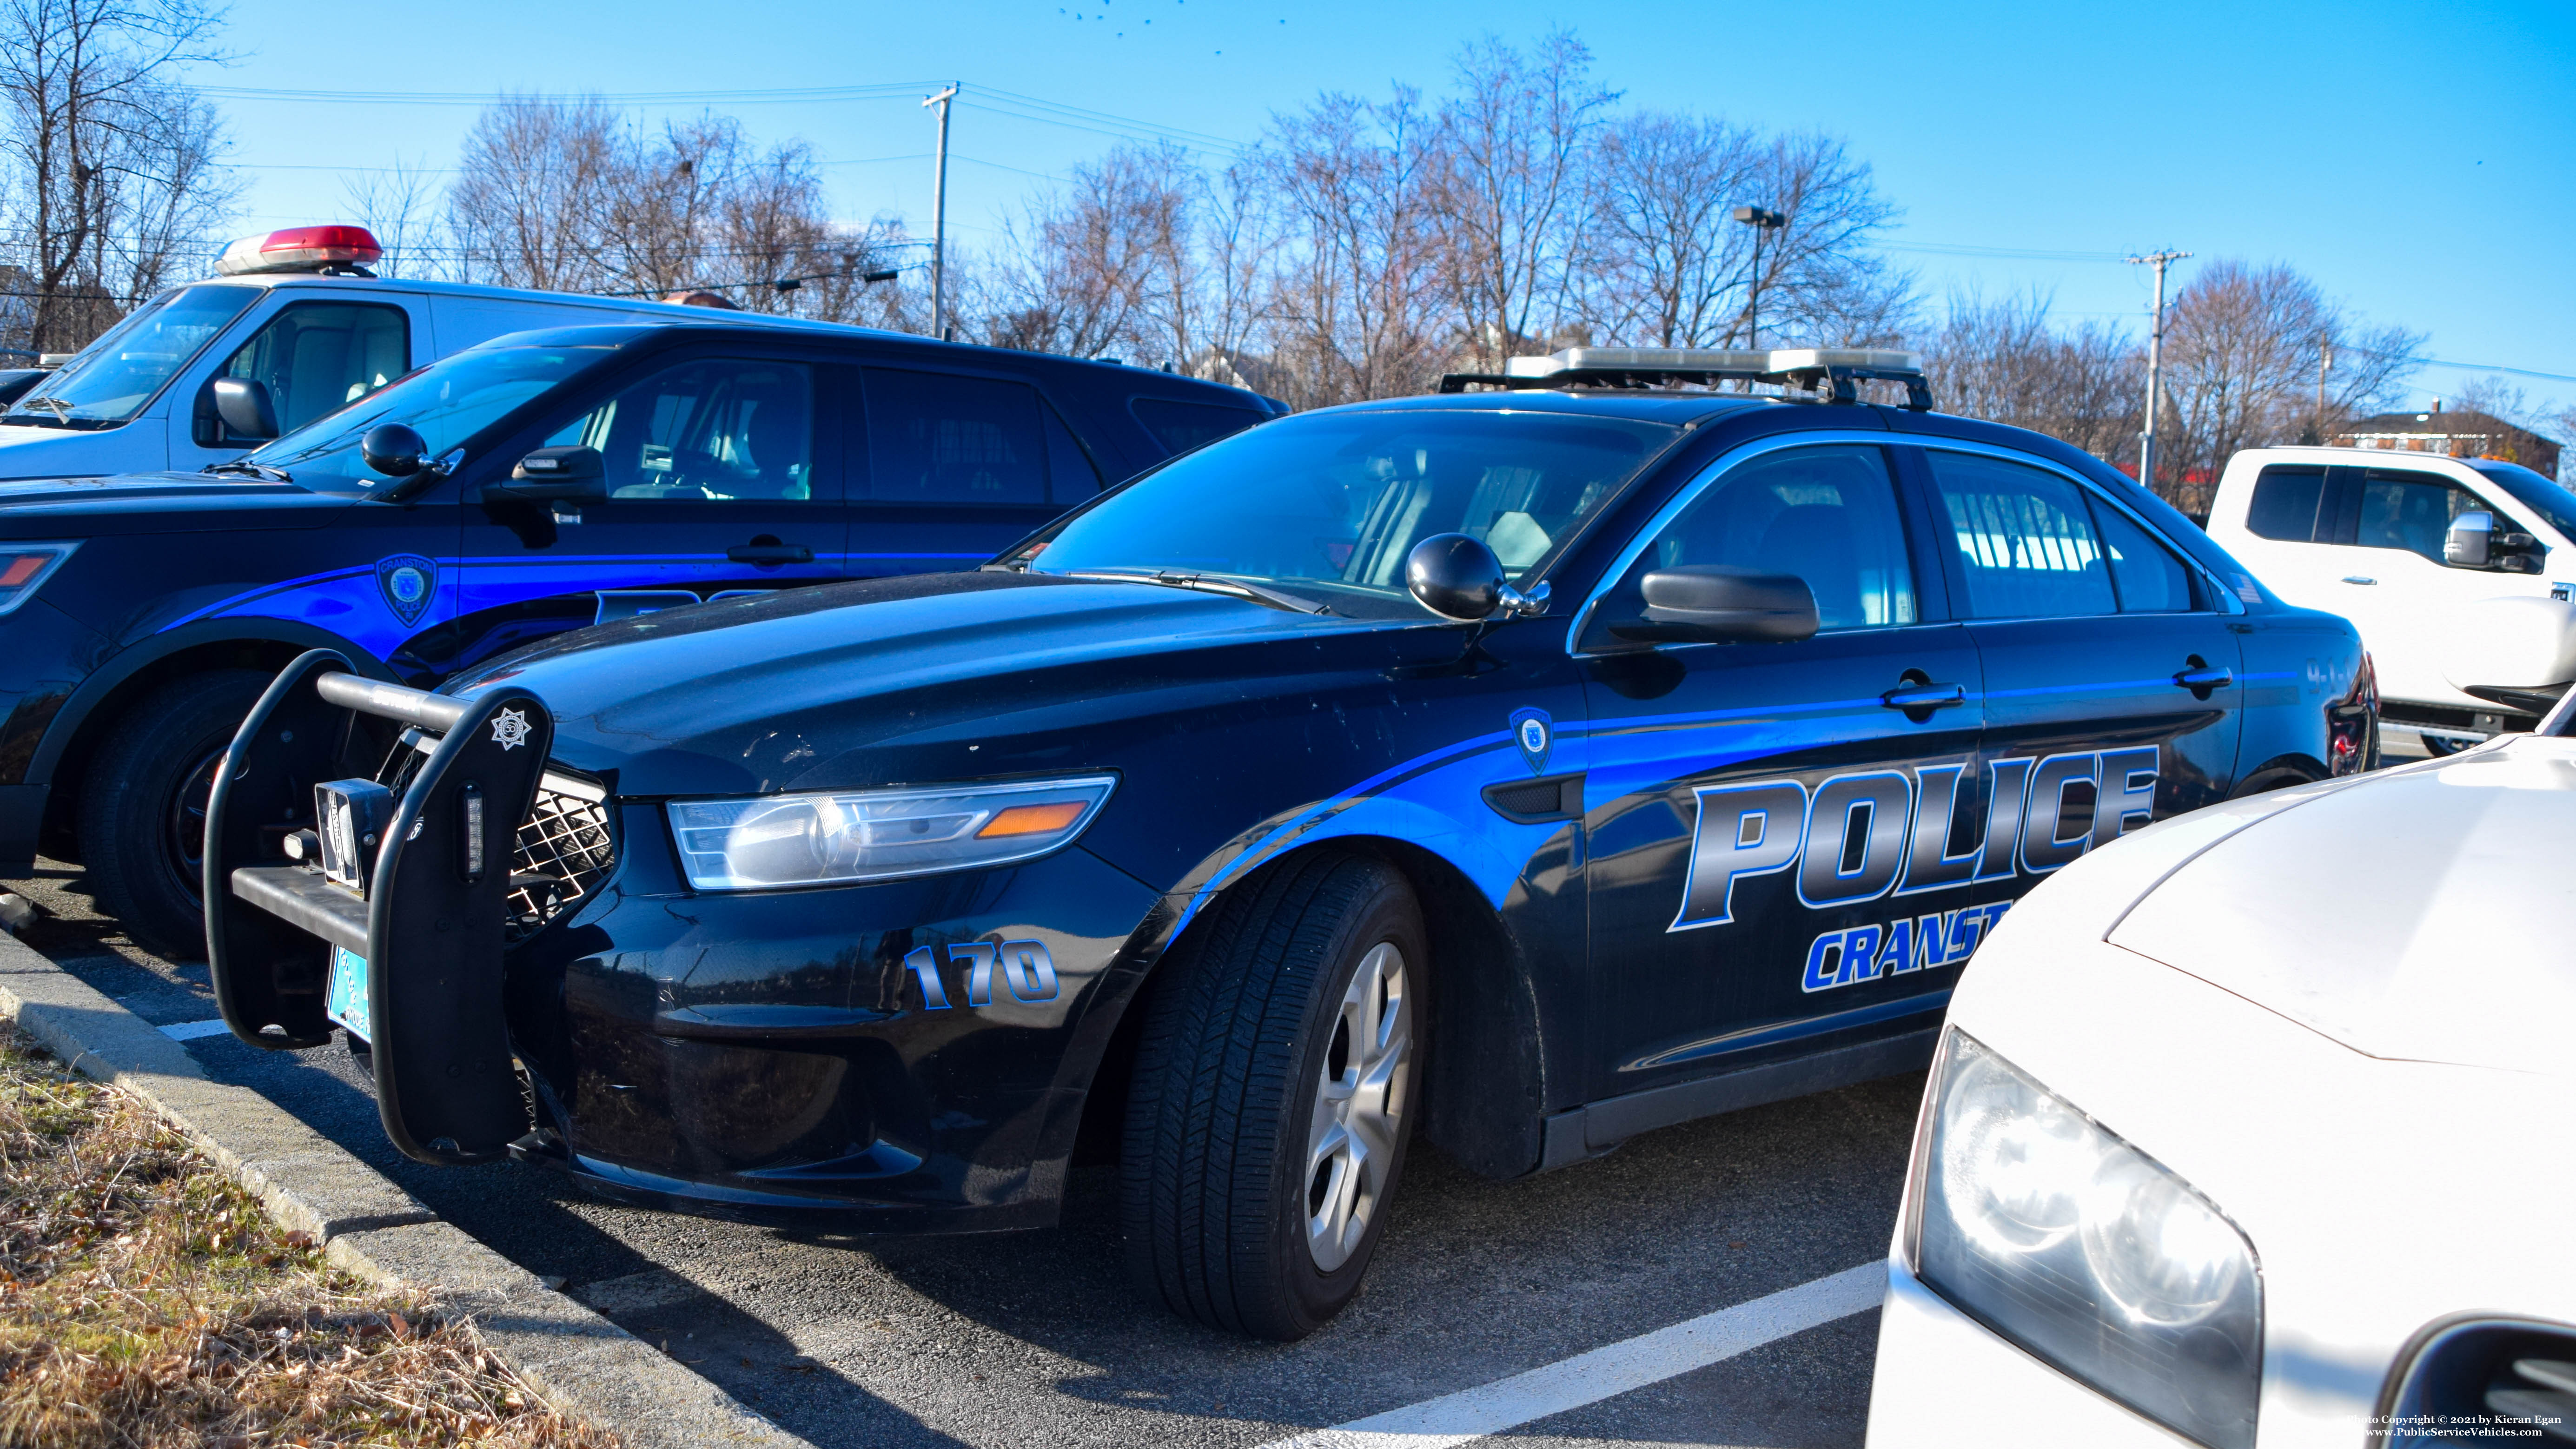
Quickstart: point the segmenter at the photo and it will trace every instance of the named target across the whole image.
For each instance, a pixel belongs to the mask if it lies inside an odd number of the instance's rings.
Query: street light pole
[[[1732,211],[1734,220],[1754,227],[1752,270],[1749,284],[1747,314],[1748,350],[1759,350],[1758,308],[1759,290],[1762,278],[1760,252],[1764,233],[1784,228],[1788,217],[1780,212],[1757,206],[1739,206]]]
[[[944,271],[944,195],[951,103],[960,87],[953,83],[945,89],[922,102],[924,107],[937,106],[938,121],[934,177],[934,233],[931,266],[931,337],[946,341]]]
[[[2192,253],[2167,250],[2124,259],[2131,264],[2151,264],[2155,269],[2155,297],[2151,329],[2145,424],[2141,444],[2140,485],[2152,492],[2154,488],[2153,462],[2155,434],[2160,402],[2160,352],[2164,318],[2167,270],[2171,262],[2190,257]]]

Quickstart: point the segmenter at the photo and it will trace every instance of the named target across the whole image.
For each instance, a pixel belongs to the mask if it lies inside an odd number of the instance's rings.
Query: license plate
[[[373,1036],[368,988],[368,967],[365,958],[343,947],[334,946],[325,1013],[358,1038],[371,1044]]]

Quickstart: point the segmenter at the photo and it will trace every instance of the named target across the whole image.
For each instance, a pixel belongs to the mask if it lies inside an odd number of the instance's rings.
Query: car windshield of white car
[[[2576,493],[2535,471],[2516,464],[2487,460],[2478,460],[2470,463],[2479,473],[2502,488],[2515,500],[2538,515],[2564,537],[2576,541]]]
[[[92,430],[122,425],[153,400],[172,377],[262,294],[260,288],[235,285],[197,285],[162,295],[125,318],[44,381],[20,398],[0,423]]]
[[[274,440],[248,455],[249,462],[285,472],[299,485],[328,489],[372,489],[391,481],[369,469],[360,456],[359,441],[368,430],[385,423],[402,423],[416,430],[427,444],[425,456],[437,460],[569,379],[614,355],[613,347],[486,347],[468,350],[422,368]]]
[[[1480,410],[1385,409],[1315,414],[1269,422],[1179,458],[1069,521],[1043,543],[1030,565],[1047,573],[1128,572],[1180,575],[1271,585],[1345,615],[1410,617],[1421,612],[1405,590],[1405,561],[1414,544],[1439,533],[1464,533],[1486,542],[1513,577],[1525,580],[1548,554],[1599,510],[1682,431],[1674,425],[1610,417]]]

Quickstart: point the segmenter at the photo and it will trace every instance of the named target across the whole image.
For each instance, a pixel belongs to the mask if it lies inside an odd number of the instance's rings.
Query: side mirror
[[[275,438],[281,432],[270,395],[263,383],[250,379],[220,377],[211,382],[215,410],[232,442],[263,442]]]
[[[2451,520],[2444,542],[2444,561],[2453,567],[2484,568],[2489,566],[2494,548],[2495,522],[2493,514],[2484,510],[2472,510],[2461,513]]]
[[[2507,596],[2478,601],[2458,608],[2442,624],[2444,675],[2463,692],[2523,712],[2544,713],[2576,679],[2576,602],[2528,596]]]
[[[1801,577],[1720,565],[1691,565],[1653,571],[1641,583],[1645,606],[1643,618],[1610,623],[1610,631],[1619,638],[1647,642],[1796,642],[1814,636],[1821,624],[1811,589]]]
[[[481,493],[487,501],[503,500],[536,503],[597,501],[606,498],[604,462],[598,450],[580,445],[541,448],[525,455],[513,469],[510,479],[485,484]]]
[[[1406,558],[1407,591],[1428,610],[1445,618],[1466,622],[1482,621],[1500,612],[1504,617],[1544,614],[1549,587],[1542,582],[1525,595],[1509,583],[1503,565],[1487,544],[1463,533],[1444,533],[1417,542]]]
[[[360,439],[361,458],[371,470],[393,478],[410,478],[428,466],[427,443],[415,429],[401,423],[386,423],[369,430]]]

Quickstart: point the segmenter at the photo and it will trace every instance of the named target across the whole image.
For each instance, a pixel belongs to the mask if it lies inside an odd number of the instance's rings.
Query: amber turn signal
[[[1072,824],[1088,806],[1086,801],[1075,800],[1037,804],[1011,806],[997,813],[977,834],[977,839],[1046,833],[1060,830]]]

